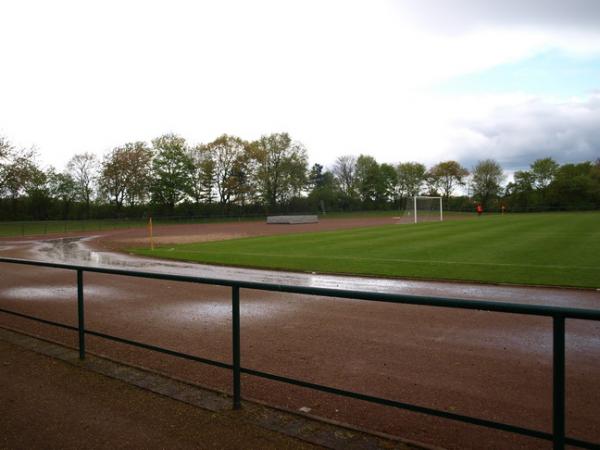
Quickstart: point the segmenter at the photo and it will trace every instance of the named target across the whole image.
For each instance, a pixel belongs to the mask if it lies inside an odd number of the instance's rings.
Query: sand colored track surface
[[[323,231],[367,226],[386,225],[396,223],[406,222],[409,218],[375,217],[373,218],[334,219],[321,219],[320,223],[302,224],[268,224],[263,221],[216,223],[163,226],[154,227],[154,242],[158,244],[173,244],[233,239],[245,237]],[[133,246],[149,245],[148,232],[144,229],[136,229],[107,234],[95,241],[106,248],[120,249]]]
[[[264,292],[241,289],[242,366],[429,407],[547,431],[551,430],[551,320],[505,314],[398,305]],[[231,361],[231,292],[226,288],[86,273],[86,326],[91,329],[227,362]],[[599,309],[600,292],[567,289],[523,288],[276,272],[156,261],[112,252],[144,238],[145,230],[127,230],[82,239],[0,241],[0,255],[113,266],[145,270],[291,284],[580,307]],[[546,442],[337,397],[244,376],[241,395],[295,410],[307,406],[312,414],[438,446],[453,448],[551,448]],[[570,436],[600,443],[600,323],[567,321],[567,429]],[[2,264],[0,268],[0,307],[72,324],[76,323],[75,273],[67,271]],[[89,337],[89,350],[229,392],[231,377],[229,372]],[[166,242],[197,236],[251,236],[394,223],[392,218],[323,220],[318,225],[267,225],[259,222],[157,227],[156,234]],[[72,333],[0,314],[0,324],[73,344],[76,338]]]
[[[287,449],[318,449],[322,448],[265,429],[250,423],[244,416],[228,413],[217,414],[206,409],[201,409],[96,373],[0,340],[0,353],[4,360],[0,368],[0,379],[3,388],[0,392],[0,402],[3,406],[0,446],[4,449],[59,449],[63,450],[148,449],[156,448],[197,450],[200,442],[203,448],[216,448],[243,449],[254,448],[278,450]],[[56,349],[64,356],[64,349]],[[137,375],[143,377],[143,372]]]

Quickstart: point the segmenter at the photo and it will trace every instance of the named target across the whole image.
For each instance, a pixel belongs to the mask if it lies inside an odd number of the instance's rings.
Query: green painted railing
[[[600,321],[600,310],[594,310],[537,305],[465,300],[439,297],[406,295],[286,285],[190,276],[36,261],[0,257],[0,263],[6,263],[74,270],[77,275],[77,292],[78,326],[73,326],[4,309],[0,312],[79,332],[79,358],[85,359],[85,336],[90,335],[218,367],[233,370],[233,409],[241,408],[241,373],[378,404],[457,421],[551,441],[555,449],[564,449],[565,445],[591,449],[600,449],[599,444],[565,436],[565,319]],[[434,409],[295,379],[241,366],[240,307],[240,288],[370,301],[485,311],[548,317],[553,319],[553,386],[552,433]],[[84,324],[84,272],[89,272],[143,278],[196,283],[232,287],[232,364],[192,355],[87,329]]]

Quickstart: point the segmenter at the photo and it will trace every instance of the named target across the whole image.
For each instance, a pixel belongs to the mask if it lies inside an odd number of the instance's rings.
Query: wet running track
[[[357,301],[275,293],[241,289],[242,353],[243,366],[296,378],[457,413],[548,431],[551,427],[551,319],[505,314]],[[86,326],[91,329],[227,362],[231,361],[231,294],[228,288],[96,274],[85,274]],[[309,286],[578,307],[597,309],[600,304],[600,292],[588,290],[508,287],[320,275],[219,267],[154,260],[101,250],[95,237],[0,242],[0,255],[51,261],[77,263],[199,276]],[[430,444],[451,448],[551,448],[550,443],[329,395],[245,376],[242,382],[242,395],[294,410],[309,408],[312,414]],[[600,325],[581,321],[567,321],[567,432],[571,436],[600,443]],[[75,274],[69,271],[2,264],[0,271],[0,307],[72,324],[76,324]],[[232,377],[229,372],[89,337],[89,350],[229,392]],[[76,337],[71,333],[0,314],[0,324],[72,344]]]

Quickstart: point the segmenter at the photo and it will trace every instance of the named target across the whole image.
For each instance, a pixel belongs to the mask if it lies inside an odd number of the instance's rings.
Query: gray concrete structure
[[[297,224],[314,223],[318,223],[318,215],[282,215],[280,216],[267,216],[267,224]]]

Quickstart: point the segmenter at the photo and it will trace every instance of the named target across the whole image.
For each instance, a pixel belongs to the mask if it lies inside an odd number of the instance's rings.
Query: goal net
[[[406,206],[405,213],[414,223],[418,223],[436,221],[443,221],[443,216],[442,197],[438,197],[416,196],[409,200]]]

